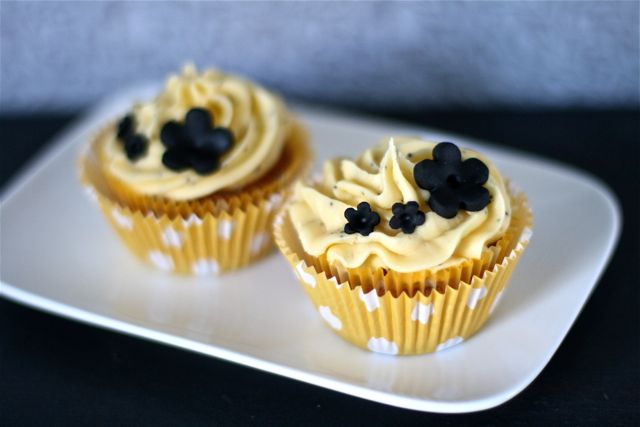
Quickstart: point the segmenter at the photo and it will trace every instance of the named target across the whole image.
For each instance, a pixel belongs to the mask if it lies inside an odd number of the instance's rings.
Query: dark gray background
[[[635,1],[505,1],[501,2],[407,2],[403,3],[361,2],[180,3],[170,2],[4,2],[0,5],[1,103],[2,112],[21,112],[39,110],[77,110],[122,87],[141,80],[160,79],[189,59],[201,66],[216,65],[254,78],[290,96],[351,107],[391,111],[395,109],[526,108],[633,108],[639,105],[639,3]]]

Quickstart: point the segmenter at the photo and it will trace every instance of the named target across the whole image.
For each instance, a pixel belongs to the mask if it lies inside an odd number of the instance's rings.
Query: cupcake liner
[[[267,177],[263,185],[257,183],[236,192],[231,192],[187,202],[177,202],[157,197],[139,196],[115,181],[102,170],[99,158],[100,133],[94,140],[89,149],[80,159],[80,177],[87,190],[97,202],[103,214],[126,246],[141,260],[162,270],[175,273],[201,275],[216,274],[241,268],[269,253],[273,249],[272,224],[277,210],[289,194],[289,185],[305,173],[310,163],[310,152],[303,131],[300,127],[295,137],[288,140],[280,160],[269,174],[278,178]]]
[[[334,331],[348,341],[364,349],[392,355],[406,355],[426,353],[442,350],[459,343],[470,337],[485,323],[500,297],[531,236],[531,214],[524,195],[515,195],[511,225],[503,238],[495,244],[489,261],[484,260],[459,263],[437,272],[415,273],[410,280],[432,277],[428,285],[403,288],[397,281],[406,281],[407,277],[390,274],[384,270],[353,269],[348,271],[328,266],[326,261],[304,254],[293,227],[284,209],[277,218],[274,232],[276,243],[294,270],[303,287],[322,317]]]

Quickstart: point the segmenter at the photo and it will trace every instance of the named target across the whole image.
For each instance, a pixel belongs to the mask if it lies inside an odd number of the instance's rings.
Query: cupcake
[[[381,353],[407,355],[433,352],[457,344],[470,337],[484,324],[500,297],[531,235],[531,214],[524,194],[510,191],[504,178],[489,160],[475,151],[460,148],[449,142],[435,143],[416,138],[400,137],[386,140],[361,154],[355,161],[340,158],[325,162],[321,177],[312,182],[296,184],[291,200],[279,213],[274,231],[276,243],[295,271],[310,299],[329,326],[345,339],[362,348]]]
[[[309,164],[310,156],[306,132],[278,97],[252,82],[215,70],[198,71],[192,66],[186,66],[180,74],[169,77],[161,93],[150,101],[134,104],[126,114],[97,132],[79,160],[81,180],[95,196],[104,215],[127,246],[138,258],[163,270],[184,274],[201,274],[225,272],[243,267],[266,254],[273,248],[271,226],[276,210],[286,197],[292,182],[304,173]]]

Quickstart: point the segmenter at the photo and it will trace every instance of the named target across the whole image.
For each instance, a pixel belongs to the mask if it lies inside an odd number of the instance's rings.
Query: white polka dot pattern
[[[503,295],[503,291],[500,291],[496,296],[490,308],[489,313],[493,313],[494,309],[495,310],[499,303]]]
[[[124,229],[128,230],[132,230],[133,228],[133,223],[132,219],[125,215],[121,213],[118,209],[114,208],[113,208],[111,212],[113,218],[117,225]]]
[[[371,312],[375,310],[379,307],[379,302],[378,295],[374,289],[365,294],[360,288],[359,290],[359,297],[361,301],[363,301],[366,307],[367,311]]]
[[[446,341],[442,343],[437,346],[436,351],[440,351],[445,350],[458,344],[462,343],[465,340],[461,337],[459,336],[448,339],[447,341]]]
[[[84,191],[91,202],[97,203],[98,201],[98,197],[96,191],[93,187],[87,185],[85,186],[84,187]]]
[[[164,245],[168,247],[181,247],[183,242],[183,234],[175,230],[170,226],[165,228],[162,234],[161,238]]]
[[[425,304],[418,302],[414,307],[411,313],[411,318],[413,321],[417,321],[424,325],[427,323],[431,315],[435,314],[434,313],[433,305],[431,303]]]
[[[225,240],[229,240],[231,236],[233,229],[233,222],[228,220],[220,220],[218,224],[218,234],[221,239]]]
[[[467,305],[470,309],[475,309],[476,305],[477,305],[478,301],[485,297],[487,293],[487,288],[483,286],[483,287],[479,288],[471,289],[468,296]]]
[[[335,330],[340,330],[342,327],[342,323],[331,311],[330,307],[326,306],[319,307],[319,311],[324,320]]]
[[[398,346],[392,341],[387,340],[383,336],[378,338],[370,338],[368,342],[367,346],[371,351],[376,353],[390,355],[394,355],[398,354]]]
[[[252,254],[256,254],[260,252],[271,240],[270,235],[264,232],[255,235],[252,240],[250,246],[250,251]]]
[[[192,271],[194,275],[200,276],[204,276],[212,274],[216,276],[219,272],[219,266],[216,260],[210,259],[201,259],[192,264]]]
[[[301,261],[296,265],[296,270],[301,281],[302,281],[313,288],[317,287],[316,286],[316,281],[315,277],[311,274],[307,273],[304,268],[304,263],[305,262]]]
[[[196,226],[202,225],[203,221],[196,215],[195,214],[191,214],[185,219],[183,219],[183,224],[185,227]]]
[[[159,251],[150,251],[148,255],[149,261],[156,267],[161,270],[166,271],[172,271],[174,267],[174,263],[171,257]]]

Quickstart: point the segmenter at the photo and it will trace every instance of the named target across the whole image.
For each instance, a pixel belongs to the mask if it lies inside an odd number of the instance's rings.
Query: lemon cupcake
[[[531,214],[524,194],[510,192],[503,177],[491,162],[479,153],[448,143],[435,143],[415,138],[401,137],[387,140],[366,151],[355,160],[336,159],[325,162],[321,179],[296,185],[291,200],[276,219],[275,234],[276,243],[295,271],[311,300],[329,326],[347,340],[365,349],[386,354],[416,354],[437,351],[466,340],[483,325],[499,299],[531,235]]]
[[[310,152],[305,131],[277,96],[250,81],[215,70],[198,71],[192,66],[186,66],[180,74],[169,77],[162,91],[153,100],[133,105],[127,115],[99,130],[80,159],[81,179],[96,197],[102,212],[129,249],[139,258],[163,270],[185,274],[217,273],[241,268],[272,250],[271,226],[276,210],[286,197],[291,183],[305,172],[310,160]]]

